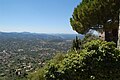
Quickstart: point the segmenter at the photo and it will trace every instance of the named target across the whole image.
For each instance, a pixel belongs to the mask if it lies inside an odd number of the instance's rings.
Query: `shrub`
[[[45,71],[46,67],[48,67],[53,64],[55,65],[59,63],[59,62],[63,60],[64,56],[64,54],[62,53],[58,53],[53,57],[54,58],[49,61],[45,63],[47,64],[43,67],[37,70],[35,71],[37,72],[33,72],[31,73],[27,76],[28,80],[45,80],[44,74],[45,76]],[[54,69],[53,71],[55,71]],[[50,74],[50,71],[49,72]]]
[[[94,40],[92,41],[87,43],[83,46],[83,50],[80,51],[82,52],[69,52],[61,62],[57,64],[51,63],[50,64],[47,68],[45,74],[45,76],[46,80],[120,80],[120,52],[119,50],[115,48],[115,44],[112,42],[107,42],[98,40]]]

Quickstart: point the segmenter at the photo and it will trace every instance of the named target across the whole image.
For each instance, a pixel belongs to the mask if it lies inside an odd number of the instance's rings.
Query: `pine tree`
[[[76,36],[77,37],[73,40],[72,49],[72,50],[77,51],[81,49],[81,42],[82,44],[81,40],[82,39],[80,39]]]

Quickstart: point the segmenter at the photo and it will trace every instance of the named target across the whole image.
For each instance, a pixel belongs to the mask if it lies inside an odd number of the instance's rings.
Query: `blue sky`
[[[0,31],[7,32],[27,32],[44,33],[75,33],[77,32],[73,31],[70,25],[69,19],[72,15],[75,6],[76,7],[80,2],[80,0],[0,0]]]

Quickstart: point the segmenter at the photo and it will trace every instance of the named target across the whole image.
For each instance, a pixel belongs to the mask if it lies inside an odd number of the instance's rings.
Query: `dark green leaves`
[[[108,22],[107,21],[111,19],[112,20],[112,24],[110,25],[115,24],[119,24],[114,22],[118,21],[118,18],[120,6],[120,1],[118,0],[83,0],[74,10],[72,17],[71,19],[70,17],[70,22],[73,29],[74,30],[79,33],[83,34],[87,32],[91,27],[96,27],[98,25],[104,25],[104,30],[108,24]]]
[[[94,40],[90,42],[89,42],[84,45],[83,49],[80,53],[78,52],[69,52],[61,62],[57,64],[51,64],[46,70],[46,74],[47,80],[119,80],[120,78],[120,67],[119,69],[120,63],[120,51],[115,48],[115,44],[111,42],[107,42],[98,40]]]

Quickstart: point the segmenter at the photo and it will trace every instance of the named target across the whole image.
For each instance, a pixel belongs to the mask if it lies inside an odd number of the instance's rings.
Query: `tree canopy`
[[[97,28],[103,27],[101,28],[105,29],[109,29],[110,27],[114,28],[116,28],[112,26],[118,25],[119,16],[120,2],[119,0],[83,0],[74,10],[72,17],[71,19],[70,17],[70,22],[73,29],[74,30],[79,33],[83,34],[89,31],[89,29],[93,28],[94,26],[94,29]]]

